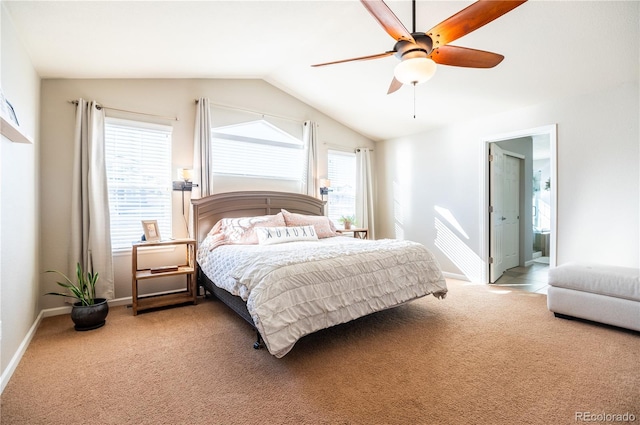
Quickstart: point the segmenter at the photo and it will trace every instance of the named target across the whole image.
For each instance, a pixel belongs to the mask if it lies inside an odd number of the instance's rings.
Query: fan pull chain
[[[413,106],[414,112],[413,117],[415,120],[416,116],[416,84],[415,82],[411,85],[413,85]]]

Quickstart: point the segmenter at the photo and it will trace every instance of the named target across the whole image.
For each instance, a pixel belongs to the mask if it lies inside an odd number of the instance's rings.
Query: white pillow
[[[288,242],[299,241],[314,241],[318,240],[318,236],[313,225],[309,225],[307,226],[285,227],[255,227],[254,230],[258,237],[259,245],[269,245]]]

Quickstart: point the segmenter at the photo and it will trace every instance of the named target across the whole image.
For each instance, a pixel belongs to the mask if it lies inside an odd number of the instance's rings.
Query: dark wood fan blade
[[[394,54],[396,52],[394,51],[387,51],[387,52],[379,54],[366,56],[363,57],[353,58],[342,60],[319,64],[311,65],[313,67],[317,67],[329,65],[342,63],[355,61],[370,60],[386,57]]]
[[[389,35],[397,41],[404,40],[416,43],[413,37],[402,23],[386,4],[381,0],[361,0],[363,5],[380,24]]]
[[[462,67],[479,68],[491,68],[496,66],[504,59],[503,55],[485,51],[449,45],[437,48],[432,51],[430,58],[439,64]]]
[[[445,20],[427,32],[427,33],[434,41],[433,48],[441,47],[487,24],[524,3],[527,0],[509,1],[485,0],[480,0]]]
[[[394,77],[392,81],[387,94],[390,94],[396,91],[401,88],[403,84]]]

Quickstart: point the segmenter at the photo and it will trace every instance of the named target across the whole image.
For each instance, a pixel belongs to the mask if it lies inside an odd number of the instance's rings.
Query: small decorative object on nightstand
[[[355,228],[353,227],[349,229],[337,229],[338,233],[344,235],[342,234],[352,233],[355,238],[366,239],[368,239],[368,229],[366,228]]]
[[[132,249],[132,302],[133,314],[137,315],[138,311],[166,306],[188,303],[197,304],[196,276],[197,266],[195,257],[196,251],[196,241],[193,239],[177,239],[164,241],[134,243]],[[179,246],[184,244],[186,253],[186,258],[184,264],[140,269],[138,267],[138,257],[139,249],[143,251],[147,248],[153,247],[174,246]],[[138,295],[138,287],[139,281],[154,278],[185,275],[186,277],[186,290],[167,294],[142,297]]]
[[[345,230],[350,230],[352,226],[356,226],[356,220],[354,215],[343,215],[338,219],[339,223],[343,224]]]

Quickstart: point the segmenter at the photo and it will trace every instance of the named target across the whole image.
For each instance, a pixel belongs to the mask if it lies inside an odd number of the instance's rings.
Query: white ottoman
[[[568,318],[572,317],[590,320],[606,324],[625,328],[640,331],[640,269],[623,267],[591,264],[568,263],[549,270],[549,286],[547,296],[548,308],[558,317]]]

